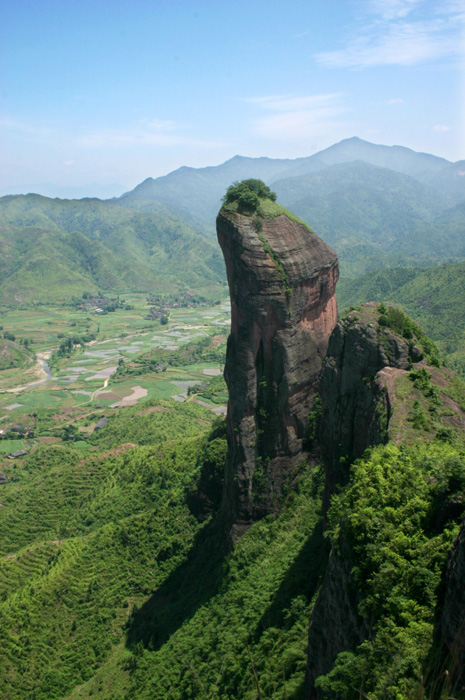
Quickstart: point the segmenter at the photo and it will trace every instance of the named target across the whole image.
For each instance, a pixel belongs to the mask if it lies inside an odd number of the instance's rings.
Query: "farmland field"
[[[155,400],[194,401],[218,414],[224,413],[227,395],[223,384],[214,392],[208,390],[209,384],[223,383],[222,374],[226,339],[230,323],[229,299],[220,305],[171,308],[164,322],[147,318],[151,307],[143,295],[132,294],[125,297],[125,306],[112,313],[95,314],[86,309],[63,305],[40,306],[26,309],[2,309],[0,320],[4,329],[17,337],[30,339],[32,351],[42,359],[26,369],[14,368],[0,371],[0,438],[0,455],[31,446],[45,436],[58,436],[71,425],[77,436],[84,437],[92,432],[96,418],[101,415],[112,415],[123,408]],[[94,340],[73,346],[68,356],[56,352],[63,338],[85,335],[95,336]],[[17,424],[29,431],[22,434],[10,430]],[[94,415],[93,421],[86,418],[90,414]]]

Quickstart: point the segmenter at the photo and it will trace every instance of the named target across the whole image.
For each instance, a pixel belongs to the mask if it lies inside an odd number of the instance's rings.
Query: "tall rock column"
[[[287,483],[294,477],[300,463],[305,459],[304,440],[307,418],[315,397],[319,373],[331,333],[337,321],[335,286],[338,276],[337,255],[302,222],[290,218],[279,205],[273,204],[275,216],[245,215],[222,207],[217,219],[218,238],[225,258],[231,301],[231,333],[228,340],[225,376],[229,391],[227,426],[228,434],[228,457],[223,508],[236,538],[255,520],[277,508]]]

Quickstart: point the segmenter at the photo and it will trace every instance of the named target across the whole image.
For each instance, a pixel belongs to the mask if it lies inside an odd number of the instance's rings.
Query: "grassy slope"
[[[72,446],[46,445],[36,449],[23,464],[13,468],[19,478],[2,489],[0,587],[4,663],[1,673],[5,699],[22,698],[33,694],[39,700],[65,697],[72,692],[72,697],[181,697],[180,693],[196,692],[198,697],[220,684],[229,697],[254,695],[254,681],[247,648],[251,649],[266,692],[283,685],[283,658],[287,691],[291,698],[302,684],[305,664],[305,643],[308,608],[318,581],[319,563],[310,577],[305,563],[308,555],[320,563],[326,549],[320,549],[318,480],[303,478],[297,492],[288,499],[280,519],[270,518],[249,531],[233,555],[223,561],[221,535],[207,520],[202,526],[187,507],[203,464],[209,470],[223,466],[225,441],[218,432],[205,442],[209,413],[192,404],[158,403],[150,413],[136,408],[122,410],[95,438],[97,453],[82,453]],[[152,443],[153,447],[126,446],[120,455],[111,448],[129,442]],[[196,539],[188,564],[182,563]],[[203,659],[197,673],[199,654]]]
[[[22,368],[30,366],[33,362],[33,357],[32,353],[18,343],[5,339],[0,339],[0,370],[15,368]]]
[[[90,677],[117,640],[121,642],[123,625],[135,600],[142,601],[154,586],[160,585],[188,548],[198,526],[185,504],[184,491],[195,478],[200,443],[210,415],[194,405],[162,407],[160,411],[142,415],[147,433],[154,443],[166,435],[166,418],[170,416],[168,452],[154,447],[131,447],[121,455],[108,450],[99,456],[83,457],[79,450],[58,445],[48,445],[36,449],[22,466],[13,467],[19,479],[3,488],[0,516],[2,551],[0,575],[4,661],[2,672],[5,697],[22,698],[35,691],[38,698],[59,697],[77,681]],[[129,410],[126,425],[132,435],[136,410]],[[117,435],[126,442],[129,436],[119,430]]]
[[[256,698],[258,681],[263,698],[301,698],[305,669],[308,620],[328,554],[322,532],[320,505],[323,476],[318,469],[309,474],[304,467],[294,491],[283,495],[281,513],[255,524],[229,554],[225,555],[220,525],[210,518],[197,520],[193,513],[201,513],[206,496],[198,495],[198,483],[218,507],[219,480],[225,456],[224,431],[218,424],[207,439],[212,414],[191,403],[151,402],[118,411],[83,453],[77,445],[42,445],[21,464],[12,463],[11,470],[19,479],[2,487],[0,515],[0,613],[3,619],[0,642],[5,652],[1,673],[3,697],[12,700],[33,696],[38,700],[97,698],[101,700],[144,700],[190,698]],[[338,512],[345,508],[345,521],[356,524],[351,515],[369,507],[360,501],[377,486],[381,503],[394,501],[404,508],[405,498],[421,498],[423,510],[447,495],[447,460],[452,456],[464,464],[460,436],[451,413],[450,400],[464,401],[463,387],[440,368],[416,382],[404,374],[396,387],[400,410],[393,429],[398,439],[407,439],[415,467],[408,472],[404,461],[380,450],[360,462],[347,492],[334,507],[333,529],[338,530]],[[407,529],[404,536],[415,537],[426,548],[410,563],[412,575],[426,581],[428,601],[415,609],[416,587],[404,588],[402,578],[395,591],[409,611],[411,626],[403,634],[411,670],[419,669],[431,642],[432,615],[440,572],[456,526],[436,533],[429,549],[416,520],[407,522],[401,510],[396,515]],[[351,539],[364,567],[381,566],[380,586],[386,586],[384,557],[405,555],[397,551],[398,539],[390,547],[388,522],[374,554],[355,529]],[[388,615],[375,606],[378,639],[394,644]],[[387,459],[388,477],[375,486],[370,465]],[[328,683],[349,683],[343,658]],[[384,676],[369,656],[372,680]],[[391,510],[376,509],[376,528]],[[421,616],[421,636],[417,635],[417,613]],[[411,698],[400,688],[397,698]],[[356,667],[367,662],[362,653]],[[437,552],[431,562],[427,552]],[[430,479],[432,467],[438,475]],[[446,392],[449,404],[442,403]]]

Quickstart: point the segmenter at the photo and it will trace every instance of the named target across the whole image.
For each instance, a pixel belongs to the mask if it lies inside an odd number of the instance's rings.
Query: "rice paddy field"
[[[20,338],[29,338],[38,363],[26,369],[8,369],[0,372],[0,436],[6,435],[14,423],[35,423],[34,416],[70,416],[77,420],[93,411],[107,409],[111,412],[153,400],[195,401],[219,414],[224,413],[227,396],[219,394],[225,401],[211,400],[192,390],[196,387],[200,389],[222,375],[223,359],[221,352],[210,360],[211,352],[205,358],[194,351],[197,346],[224,346],[230,325],[230,300],[225,300],[221,305],[171,309],[166,325],[147,318],[150,308],[144,296],[133,294],[125,298],[126,308],[119,308],[113,313],[94,315],[83,309],[66,306],[42,306],[26,309],[1,309],[0,321],[4,329]],[[75,346],[69,357],[53,357],[63,337],[95,333],[95,341]],[[0,456],[29,445],[26,437],[21,439],[0,439]],[[194,349],[193,361],[189,360],[190,349]],[[66,420],[61,419],[60,426],[66,425]]]

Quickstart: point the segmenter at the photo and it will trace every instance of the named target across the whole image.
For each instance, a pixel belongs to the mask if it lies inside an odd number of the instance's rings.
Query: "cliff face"
[[[379,314],[375,303],[367,303],[338,322],[331,336],[321,374],[320,389],[322,404],[320,431],[320,446],[326,477],[323,507],[327,510],[330,498],[337,485],[347,482],[350,464],[369,447],[388,441],[396,397],[395,386],[397,378],[406,373],[422,356],[421,349],[378,323]],[[309,700],[334,696],[315,689],[315,679],[331,670],[338,654],[343,651],[355,649],[362,641],[370,636],[370,623],[356,612],[360,596],[351,572],[357,561],[347,544],[341,539],[337,549],[332,551],[322,585],[310,617],[305,697]]]
[[[465,688],[465,589],[464,585],[465,577],[465,520],[461,527],[448,563],[445,579],[445,589],[442,609],[439,621],[439,642],[441,650],[441,663],[439,671],[442,678],[446,678],[444,685],[448,692],[463,692]]]
[[[368,303],[354,311],[337,324],[331,336],[326,359],[321,374],[322,415],[321,420],[321,449],[327,477],[326,503],[337,482],[344,482],[348,473],[348,465],[363,454],[368,446],[387,441],[394,399],[395,378],[400,373],[408,370],[412,363],[421,359],[421,350],[416,347],[411,347],[407,341],[385,328],[378,326],[376,304]]]
[[[231,332],[228,342],[225,376],[229,391],[227,427],[228,437],[228,454],[224,504],[229,522],[234,525],[233,536],[239,535],[253,521],[274,509],[278,503],[285,483],[291,481],[304,457],[303,444],[307,418],[317,390],[318,377],[330,335],[337,321],[335,286],[338,276],[337,258],[334,251],[304,225],[282,215],[272,218],[241,214],[222,208],[217,219],[218,238],[225,258],[231,301]]]
[[[370,636],[370,623],[358,613],[357,608],[360,601],[360,595],[351,575],[351,569],[356,563],[345,541],[341,539],[338,550],[332,549],[323,579],[319,595],[310,619],[308,642],[308,657],[305,686],[307,691],[304,697],[308,700],[329,696],[317,691],[314,684],[317,677],[332,670],[337,654],[341,651],[354,649]]]

